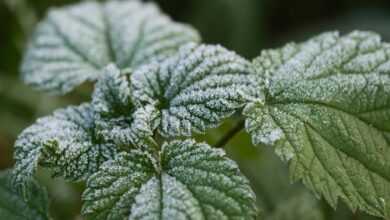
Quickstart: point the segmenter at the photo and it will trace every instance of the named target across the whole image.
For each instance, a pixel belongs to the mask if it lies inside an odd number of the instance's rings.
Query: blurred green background
[[[300,41],[322,32],[332,30],[339,30],[343,33],[356,29],[377,31],[385,41],[390,41],[390,0],[384,0],[218,0],[159,0],[158,3],[165,12],[178,21],[189,23],[198,29],[206,43],[220,44],[239,53],[249,59],[255,57],[262,49],[280,46],[289,41]],[[63,97],[51,97],[25,86],[19,79],[19,67],[23,54],[23,50],[37,22],[43,18],[50,7],[79,2],[74,0],[0,0],[0,170],[12,167],[12,147],[16,137],[23,129],[35,121],[37,117],[49,114],[55,109],[68,105],[88,101],[92,86],[86,85]],[[298,183],[290,185],[287,173],[287,167],[274,156],[270,149],[251,146],[249,136],[240,131],[226,146],[229,156],[238,161],[241,168],[251,181],[263,211],[260,215],[273,220],[329,219],[334,220],[364,220],[377,219],[358,212],[353,213],[341,202],[335,211],[322,200],[318,200]],[[59,179],[52,180],[44,169],[38,173],[40,181],[47,186],[52,199],[51,207],[54,218],[64,220],[82,219],[79,214],[80,210],[80,194],[83,188],[83,184],[69,184]],[[211,130],[206,137],[199,137],[213,144],[236,122],[234,117],[220,128]]]

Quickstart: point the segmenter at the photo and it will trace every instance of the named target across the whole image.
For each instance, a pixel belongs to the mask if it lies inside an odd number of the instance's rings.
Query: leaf
[[[302,179],[305,185],[326,199],[335,208],[339,197],[346,202],[352,210],[360,209],[370,214],[390,218],[390,148],[389,144],[390,118],[390,61],[390,44],[382,43],[378,35],[368,32],[354,32],[342,37],[337,33],[326,33],[300,44],[290,44],[280,49],[264,51],[254,62],[258,75],[263,80],[265,99],[248,105],[243,113],[247,115],[246,128],[251,135],[255,144],[274,145],[278,155],[289,162],[292,180]]]
[[[66,7],[51,10],[46,18],[39,24],[27,51],[22,66],[22,74],[24,81],[38,89],[47,91],[56,94],[64,94],[86,81],[96,80],[100,73],[102,68],[111,63],[116,63],[120,69],[135,68],[156,59],[161,60],[175,53],[178,47],[187,43],[200,41],[198,33],[189,26],[173,22],[170,18],[163,14],[154,3],[143,3],[138,0],[131,1],[110,1],[106,3],[88,2]]]
[[[322,213],[318,203],[309,193],[301,192],[293,197],[289,198],[278,205],[276,209],[270,216],[265,219],[269,220],[325,220],[324,216]]]
[[[14,157],[16,161],[14,172],[13,185],[20,190],[23,195],[28,186],[39,164],[41,166],[50,167],[53,172],[54,176],[61,176],[73,181],[85,180],[88,176],[97,171],[101,163],[112,158],[116,151],[116,147],[111,144],[104,144],[95,139],[94,134],[94,126],[92,110],[89,104],[81,104],[83,105],[58,110],[51,116],[38,119],[36,123],[24,130],[15,143],[15,150]]]
[[[168,59],[162,63],[153,63],[137,69],[131,77],[134,100],[142,104],[151,104],[157,106],[161,111],[161,125],[159,130],[165,137],[178,136],[191,136],[192,132],[199,133],[203,133],[206,129],[218,126],[222,119],[228,117],[245,104],[254,87],[253,83],[254,79],[253,70],[248,62],[234,53],[227,50],[219,46],[199,45],[192,44],[182,47],[176,56]]]
[[[131,144],[136,147],[147,147],[155,142],[150,138],[153,136],[153,132],[158,125],[159,113],[157,109],[150,105],[136,109],[133,103],[131,96],[131,91],[128,78],[129,74],[125,73],[121,74],[120,70],[114,65],[110,65],[105,69],[101,78],[99,79],[94,91],[92,104],[95,114],[96,133],[106,141],[115,143],[116,145],[123,146],[127,146]]]
[[[95,86],[95,90],[93,94],[93,99],[92,103],[95,112],[97,112],[100,118],[114,118],[118,116],[127,115],[131,114],[131,111],[134,107],[131,98],[131,90],[129,84],[129,73],[125,73],[121,74],[121,72],[116,65],[111,64],[106,67],[103,72],[101,76]]]
[[[90,219],[168,219],[254,219],[256,214],[255,199],[254,194],[250,188],[248,180],[242,175],[234,162],[226,158],[222,150],[211,148],[207,145],[190,140],[174,141],[164,144],[158,157],[148,153],[133,149],[130,153],[120,153],[116,159],[109,161],[102,165],[100,171],[90,177],[87,183],[87,188],[83,195],[84,204],[82,212]]]
[[[49,206],[48,196],[46,190],[40,186],[36,181],[32,181],[32,186],[30,192],[31,196],[27,201],[18,194],[13,191],[13,187],[9,185],[10,171],[0,171],[0,219],[15,220],[47,220],[51,219],[48,214]]]

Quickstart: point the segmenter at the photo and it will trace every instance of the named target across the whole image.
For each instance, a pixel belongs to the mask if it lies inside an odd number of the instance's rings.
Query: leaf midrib
[[[361,161],[349,155],[348,153],[337,147],[326,139],[317,129],[308,122],[303,120],[298,116],[292,113],[282,109],[278,108],[278,109],[286,114],[291,116],[303,123],[304,125],[308,126],[314,131],[324,140],[331,146],[335,149],[342,152],[348,156],[348,157],[353,159],[357,161],[368,170],[376,174],[384,179],[390,184],[390,177],[385,176],[387,175],[382,174],[375,170],[371,168]],[[342,113],[355,116],[351,114],[347,114],[349,113],[344,111],[333,107],[325,105],[320,105],[320,103],[285,103],[282,105],[295,104],[310,104],[319,105],[325,107],[331,108]],[[387,142],[386,138],[383,135],[382,131],[375,127],[373,128],[378,130],[378,131],[386,141]],[[275,116],[271,113],[272,118],[275,120]],[[361,121],[366,124],[368,123],[362,120]],[[357,116],[356,119],[360,120]]]
[[[340,185],[338,181],[336,181],[334,176],[330,173],[328,169],[319,158],[317,154],[313,144],[307,130],[309,128],[313,130],[313,132],[317,133],[321,138],[331,146],[333,146],[338,152],[342,152],[343,153],[354,160],[355,160],[360,163],[363,167],[370,171],[371,171],[373,170],[369,169],[362,163],[358,160],[352,157],[351,157],[346,153],[337,148],[336,148],[315,129],[309,124],[305,122],[303,122],[297,116],[289,114],[288,112],[283,111],[284,113],[289,115],[304,123],[304,125],[305,131],[308,136],[310,144],[311,144],[314,155],[314,157],[318,160],[321,165],[321,166],[333,180],[340,188],[342,193],[345,195],[344,199],[349,200],[349,203],[351,203],[351,199],[348,195],[347,191],[344,189],[343,185]],[[351,179],[350,182],[355,188],[356,193],[360,198],[364,200],[368,206],[370,206],[368,202],[361,194],[356,188],[355,185]],[[278,126],[282,128],[285,134],[286,133],[285,129],[281,126],[281,123],[276,120],[275,116],[271,114],[270,114],[272,118]],[[290,140],[289,135],[286,135],[286,139],[291,145],[296,146],[296,144],[293,144],[294,142]],[[384,180],[389,182],[389,180],[384,177],[376,172],[372,172],[374,173],[384,179]],[[377,210],[377,212],[382,213],[381,210]],[[305,169],[311,169],[309,168],[305,166]],[[295,153],[299,153],[296,151],[295,149]],[[329,185],[327,187],[329,190]],[[341,195],[337,195],[338,197]],[[303,165],[302,162],[301,165]]]
[[[101,66],[93,61],[86,55],[70,42],[69,40],[62,32],[58,27],[54,21],[50,20],[47,21],[51,24],[51,25],[60,38],[61,38],[66,46],[70,48],[69,49],[81,58],[85,63],[90,65],[92,67],[97,70],[100,69]]]

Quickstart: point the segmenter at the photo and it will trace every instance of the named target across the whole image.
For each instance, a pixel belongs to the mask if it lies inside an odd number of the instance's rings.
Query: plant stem
[[[232,128],[218,141],[217,142],[214,146],[217,148],[224,148],[224,147],[237,133],[243,129],[245,124],[245,120],[244,119],[240,119],[238,123]]]

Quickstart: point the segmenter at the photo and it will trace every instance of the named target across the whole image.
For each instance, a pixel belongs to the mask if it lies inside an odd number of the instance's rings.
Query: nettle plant
[[[198,32],[189,26],[174,22],[160,11],[156,5],[134,0],[130,1],[88,2],[68,7],[51,10],[45,20],[39,24],[27,51],[21,68],[24,81],[34,87],[52,94],[65,94],[86,81],[97,81],[91,102],[58,110],[24,130],[15,143],[15,166],[11,174],[3,174],[0,179],[2,196],[13,199],[16,205],[10,205],[1,212],[8,219],[49,219],[46,193],[34,178],[38,166],[50,169],[54,175],[73,182],[86,182],[86,189],[82,196],[83,203],[82,212],[86,219],[104,220],[141,219],[255,219],[259,211],[256,205],[256,199],[249,182],[240,171],[236,163],[227,157],[222,149],[194,141],[191,136],[207,133],[208,129],[216,127],[233,114],[242,112],[246,130],[251,136],[254,145],[272,146],[281,159],[288,162],[291,176],[294,181],[300,180],[319,197],[323,197],[334,208],[340,198],[354,211],[360,210],[376,216],[390,219],[390,45],[382,42],[376,33],[357,31],[341,36],[336,32],[325,33],[301,43],[291,43],[279,49],[263,51],[252,63],[220,46],[202,44]]]

